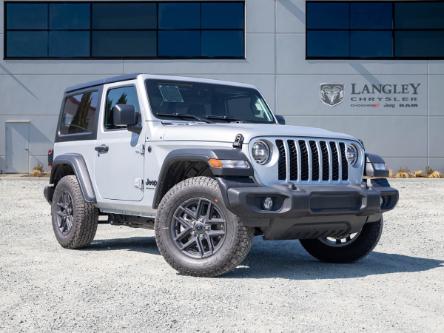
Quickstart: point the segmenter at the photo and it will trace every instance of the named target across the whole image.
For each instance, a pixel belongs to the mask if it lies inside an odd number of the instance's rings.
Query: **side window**
[[[113,120],[112,109],[116,104],[124,104],[133,105],[136,111],[136,112],[140,113],[139,103],[135,86],[126,86],[108,90],[107,94],[105,110],[104,125],[106,129],[118,129],[123,128],[115,125]]]
[[[95,116],[97,111],[98,97],[98,91],[90,91],[79,94],[66,97],[60,127],[60,134],[81,134],[83,133],[88,134],[95,131]]]

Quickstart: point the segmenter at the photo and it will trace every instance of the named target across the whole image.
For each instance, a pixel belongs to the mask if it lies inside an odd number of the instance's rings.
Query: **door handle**
[[[109,146],[108,146],[104,144],[103,144],[99,146],[94,147],[96,148],[95,149],[99,154],[102,153],[107,153],[109,150]]]

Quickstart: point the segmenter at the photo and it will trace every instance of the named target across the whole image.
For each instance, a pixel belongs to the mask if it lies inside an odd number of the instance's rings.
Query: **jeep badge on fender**
[[[57,240],[63,247],[73,249],[88,246],[95,237],[99,216],[107,216],[110,224],[154,229],[158,247],[165,260],[180,273],[195,276],[218,276],[232,270],[242,262],[249,252],[253,235],[261,235],[267,240],[298,240],[311,255],[325,262],[351,262],[366,256],[378,243],[383,227],[383,213],[394,208],[398,200],[398,191],[390,187],[387,180],[388,172],[383,158],[366,152],[361,141],[349,135],[319,129],[285,125],[285,119],[272,113],[263,97],[253,85],[203,79],[138,74],[115,77],[70,87],[65,91],[55,139],[53,164],[49,184],[43,192],[51,206],[52,224]],[[343,98],[340,85],[325,85],[322,91],[323,101],[330,105],[339,104]]]

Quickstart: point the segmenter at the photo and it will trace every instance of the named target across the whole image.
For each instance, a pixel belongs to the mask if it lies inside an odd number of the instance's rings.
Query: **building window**
[[[387,1],[379,2],[345,1],[341,2],[307,1],[306,6],[306,59],[444,59],[444,1],[413,1],[405,2]]]
[[[72,58],[85,59],[153,59],[174,58],[183,59],[192,58],[241,59],[245,57],[245,36],[244,1],[231,1],[157,2],[5,2],[5,59],[68,59]]]

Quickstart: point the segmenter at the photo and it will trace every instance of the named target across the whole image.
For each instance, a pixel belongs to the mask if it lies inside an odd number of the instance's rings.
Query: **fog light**
[[[267,197],[264,199],[263,206],[265,210],[271,210],[273,206],[273,199],[271,197]]]

